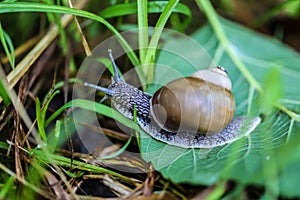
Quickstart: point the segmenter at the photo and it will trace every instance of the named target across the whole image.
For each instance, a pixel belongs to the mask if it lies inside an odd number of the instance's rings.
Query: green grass
[[[16,199],[20,198],[33,199],[42,196],[46,198],[59,198],[59,190],[49,183],[53,181],[59,182],[58,187],[72,197],[81,198],[72,191],[87,177],[101,175],[100,181],[104,182],[106,176],[114,179],[117,187],[129,186],[132,193],[155,189],[152,194],[170,192],[183,200],[193,197],[182,183],[200,186],[207,185],[209,192],[206,199],[239,198],[246,194],[248,185],[258,185],[265,190],[259,194],[261,198],[300,197],[299,192],[288,189],[296,182],[297,176],[288,183],[288,178],[293,178],[293,172],[297,171],[300,157],[297,133],[300,129],[300,101],[294,84],[288,84],[286,80],[296,81],[300,69],[295,68],[299,55],[282,45],[223,20],[209,1],[203,0],[195,0],[194,6],[177,0],[163,1],[154,1],[138,0],[134,2],[125,1],[121,3],[104,4],[100,11],[91,10],[70,8],[63,2],[59,5],[47,0],[42,3],[32,2],[10,2],[4,1],[0,3],[0,26],[1,54],[8,58],[1,71],[0,91],[1,99],[0,127],[3,137],[0,143],[1,156],[0,165],[0,199]],[[235,83],[241,83],[233,86],[237,102],[241,104],[237,112],[256,115],[263,114],[265,121],[254,135],[233,145],[207,150],[185,150],[158,143],[142,132],[138,126],[136,120],[130,120],[106,104],[83,99],[69,99],[66,103],[59,98],[68,96],[72,89],[73,84],[81,84],[81,80],[73,78],[85,55],[83,51],[75,52],[81,44],[78,38],[79,30],[74,28],[74,24],[64,28],[61,19],[62,14],[68,14],[78,17],[83,31],[83,37],[87,37],[89,44],[94,44],[94,38],[88,38],[90,28],[97,22],[101,25],[96,28],[102,41],[107,35],[114,35],[125,51],[130,62],[127,66],[143,66],[136,70],[141,83],[152,83],[162,70],[153,63],[166,59],[169,64],[182,73],[188,73],[188,67],[177,66],[176,59],[168,55],[162,58],[159,51],[161,38],[169,42],[177,41],[170,36],[163,38],[164,28],[185,32],[192,25],[197,26],[195,34],[190,36],[196,41],[202,44],[215,61],[230,64],[229,71]],[[38,65],[29,64],[24,76],[19,77],[13,92],[8,79],[9,73],[18,73],[18,63],[31,49],[27,48],[21,56],[15,54],[17,48],[15,42],[24,43],[23,38],[11,38],[11,31],[17,31],[18,27],[9,26],[1,20],[7,16],[12,17],[24,12],[34,13],[39,17],[33,23],[41,25],[33,35],[49,31],[49,24],[56,25],[59,36],[59,44],[52,55],[41,55],[39,61],[44,65],[40,68],[48,75],[38,72]],[[76,120],[71,113],[78,109],[95,112],[103,124],[111,118],[131,129],[137,137],[120,135],[121,140],[114,138],[119,146],[118,150],[102,147],[102,154],[95,156],[87,154],[72,152],[73,147],[70,141],[76,131]],[[273,53],[259,52],[267,58],[256,57],[256,49],[244,50],[241,57],[232,46],[232,35],[227,34],[231,32],[241,33],[235,37],[242,43],[245,39],[263,41]],[[133,51],[129,43],[119,31],[126,26],[138,28],[138,51]],[[192,13],[202,12],[208,20],[209,25],[196,25]],[[114,166],[133,169],[147,174],[147,178],[139,175],[135,176],[114,168]],[[96,61],[104,64],[113,75],[113,71],[108,58],[100,58]],[[133,158],[124,154],[133,147],[139,156]],[[276,14],[283,6],[279,6],[261,20],[266,20]],[[236,185],[229,194],[227,186],[229,180],[236,180]],[[275,51],[281,52],[289,60],[281,60]],[[155,175],[148,171],[154,167],[159,172]],[[29,87],[30,77],[37,78]],[[153,32],[149,31],[149,24],[154,24]],[[61,150],[62,146],[68,146],[70,151]],[[130,22],[130,17],[136,17],[136,23]],[[297,16],[297,9],[293,9],[293,16]],[[45,56],[52,56],[45,63]],[[147,85],[143,85],[143,89],[149,89]],[[293,4],[286,4],[295,8]],[[37,77],[32,76],[37,72]],[[267,138],[265,143],[260,143]],[[287,101],[292,104],[283,103]],[[105,131],[115,131],[111,129]]]

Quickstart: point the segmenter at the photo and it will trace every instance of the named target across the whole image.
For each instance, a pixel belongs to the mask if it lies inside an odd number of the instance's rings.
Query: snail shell
[[[136,110],[138,123],[143,130],[154,138],[168,144],[186,148],[210,148],[223,145],[234,141],[252,132],[261,121],[260,117],[251,117],[243,116],[234,118],[235,104],[234,98],[231,92],[231,82],[225,70],[221,67],[212,68],[208,70],[200,70],[188,77],[176,79],[167,84],[160,89],[152,96],[121,80],[120,75],[114,62],[111,51],[109,49],[109,55],[112,61],[115,74],[110,85],[106,88],[87,83],[85,85],[102,91],[112,98],[112,104],[117,110],[128,118],[133,119],[133,111]]]
[[[235,110],[235,103],[234,98],[231,92],[231,82],[225,70],[221,67],[217,67],[206,70],[197,71],[189,77],[175,79],[158,90],[155,93],[151,101],[151,114],[160,127],[169,131],[177,131],[200,132],[204,134],[213,134],[219,132],[224,128],[232,121]]]

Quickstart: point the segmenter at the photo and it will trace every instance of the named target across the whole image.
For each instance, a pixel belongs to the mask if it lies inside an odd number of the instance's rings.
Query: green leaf
[[[204,12],[208,19],[210,23],[210,24],[214,31],[216,36],[220,43],[220,46],[225,49],[225,50],[228,55],[232,60],[235,65],[248,82],[252,84],[250,85],[259,91],[261,91],[261,87],[257,81],[251,74],[244,64],[239,58],[234,51],[234,48],[232,48],[229,40],[225,33],[224,29],[222,27],[222,23],[219,18],[211,3],[209,1],[201,0],[195,0],[198,5],[199,8]]]
[[[45,129],[46,128],[45,125],[46,113],[49,105],[52,100],[59,92],[61,91],[57,90],[52,93],[53,94],[49,93],[47,94],[51,96],[49,96],[44,100],[43,105],[41,108],[41,104],[39,100],[40,99],[36,99],[36,112],[37,122],[39,133],[44,142],[47,142],[47,135]]]
[[[8,89],[4,87],[6,87],[6,84],[4,82],[5,80],[3,79],[7,77],[4,76],[4,77],[1,75],[2,76],[0,82],[0,96],[3,100],[5,105],[8,106],[10,105],[11,101],[8,93],[7,92]]]
[[[186,183],[210,185],[225,179],[233,179],[243,184],[260,184],[266,186],[266,192],[270,193],[277,190],[283,195],[293,196],[300,196],[300,191],[296,190],[290,195],[291,185],[285,181],[292,176],[294,180],[300,180],[300,174],[295,171],[299,168],[300,154],[283,154],[287,145],[290,152],[299,151],[299,143],[292,142],[299,131],[299,120],[296,114],[300,112],[300,90],[299,86],[300,74],[300,55],[277,40],[261,35],[241,26],[220,18],[221,27],[228,38],[229,47],[243,63],[251,74],[260,85],[265,85],[264,89],[270,90],[265,95],[265,104],[273,106],[273,101],[278,101],[295,113],[295,118],[291,119],[287,114],[278,111],[269,116],[265,116],[262,122],[251,135],[230,144],[210,149],[185,149],[168,145],[153,139],[146,133],[141,132],[141,150],[143,158],[147,161],[152,162],[154,166],[165,178],[169,178],[176,183]],[[220,65],[226,68],[233,83],[233,92],[237,105],[236,116],[245,115],[249,112],[256,115],[260,115],[257,98],[260,95],[241,73],[225,50],[211,26],[207,25],[196,32],[192,35],[193,39],[203,46],[216,65]],[[210,64],[198,55],[198,63],[191,63],[177,55],[173,55],[167,52],[161,51],[157,60],[156,77],[162,76],[166,83],[174,78],[174,74],[169,72],[164,73],[164,65],[172,66],[174,70],[184,75],[191,74],[194,69]],[[185,49],[184,43],[188,43],[188,40],[169,37],[165,46],[172,46],[176,49]],[[191,57],[192,49],[186,49],[186,55]],[[150,92],[156,90],[158,86],[149,87]]]
[[[51,153],[55,151],[58,146],[60,141],[58,140],[61,138],[62,128],[62,122],[61,120],[57,120],[55,126],[55,127],[52,134],[50,133],[48,137],[48,149]]]
[[[0,39],[3,47],[8,58],[11,65],[11,68],[14,69],[15,67],[15,60],[14,47],[12,42],[9,36],[2,28],[1,22],[0,24]]]
[[[8,143],[4,142],[0,142],[0,149],[6,149],[6,151],[9,147]]]
[[[13,188],[14,178],[13,176],[10,176],[3,185],[1,190],[0,193],[0,197],[1,199],[5,199],[5,198],[11,189]]]
[[[38,98],[36,98],[36,114],[37,122],[39,133],[39,134],[44,142],[47,142],[47,137],[46,135],[45,128],[44,124],[45,120],[42,109],[41,108],[41,104]]]

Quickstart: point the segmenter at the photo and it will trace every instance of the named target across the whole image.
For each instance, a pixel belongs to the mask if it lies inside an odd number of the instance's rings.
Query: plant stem
[[[252,75],[249,71],[244,64],[235,53],[231,47],[230,41],[228,39],[220,22],[217,14],[211,4],[210,1],[204,0],[196,0],[196,2],[200,9],[204,12],[210,23],[221,45],[224,46],[225,50],[236,66],[240,71],[248,82],[257,90],[262,93],[262,88],[258,82]]]

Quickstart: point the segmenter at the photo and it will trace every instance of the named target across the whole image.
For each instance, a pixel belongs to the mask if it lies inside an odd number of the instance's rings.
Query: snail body
[[[154,138],[165,143],[185,148],[210,148],[223,145],[234,141],[252,132],[261,121],[259,117],[249,117],[243,116],[234,118],[235,104],[234,98],[231,92],[231,82],[225,70],[220,67],[213,68],[206,70],[200,70],[188,77],[176,79],[170,82],[161,88],[152,96],[125,82],[120,78],[110,50],[109,54],[112,61],[115,73],[112,83],[106,88],[87,83],[84,84],[105,92],[109,96],[115,109],[127,117],[133,120],[133,113],[135,108],[137,114],[136,119],[140,127],[147,133]]]

